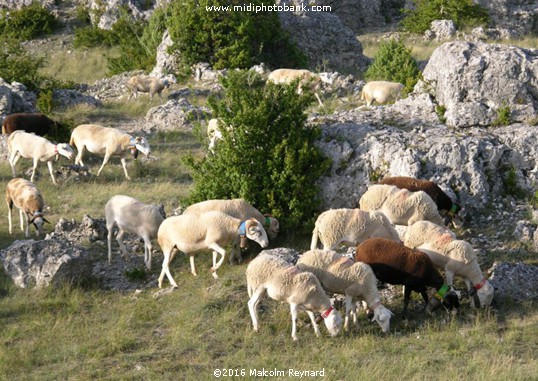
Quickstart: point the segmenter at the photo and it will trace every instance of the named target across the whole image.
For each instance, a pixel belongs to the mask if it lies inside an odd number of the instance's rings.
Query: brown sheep
[[[36,135],[43,136],[49,133],[53,133],[57,128],[57,123],[41,113],[17,113],[6,116],[2,124],[2,133],[8,135],[17,130],[23,130],[30,133],[35,133]]]

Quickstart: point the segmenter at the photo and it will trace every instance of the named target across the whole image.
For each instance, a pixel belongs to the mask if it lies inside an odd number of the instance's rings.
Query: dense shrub
[[[401,25],[404,30],[416,33],[422,33],[429,29],[431,22],[435,20],[448,19],[453,21],[459,29],[466,26],[473,26],[485,24],[489,21],[489,15],[486,9],[475,3],[471,0],[415,0],[416,9],[410,10],[405,10],[405,17],[402,21]]]
[[[410,49],[406,48],[403,42],[393,39],[381,43],[378,51],[374,58],[372,63],[368,68],[365,74],[365,78],[369,81],[374,80],[383,80],[397,82],[401,83],[405,85],[404,93],[410,92],[418,80],[420,75],[417,63],[412,56]]]
[[[47,9],[42,6],[38,1],[34,1],[28,6],[24,7],[19,10],[12,10],[8,13],[4,10],[0,19],[0,30],[3,37],[10,37],[24,40],[28,40],[42,35],[46,35],[52,33],[57,23],[55,16]]]
[[[297,83],[287,86],[269,84],[265,86],[262,78],[254,72],[234,71],[221,81],[226,93],[222,99],[210,98],[209,102],[214,114],[226,125],[234,126],[232,130],[222,129],[223,140],[219,141],[214,151],[199,160],[190,155],[182,160],[191,168],[195,186],[191,194],[190,203],[208,199],[243,197],[260,209],[277,216],[284,227],[311,230],[313,219],[318,210],[318,190],[315,184],[317,179],[329,168],[330,162],[313,143],[321,135],[318,128],[305,126],[306,118],[305,110],[313,99],[312,94],[301,96],[296,93]]]
[[[33,90],[37,89],[44,78],[38,74],[38,70],[44,66],[44,58],[32,56],[23,49],[18,41],[12,40],[2,40],[0,43],[0,77],[10,83],[16,81],[25,85],[28,89]]]

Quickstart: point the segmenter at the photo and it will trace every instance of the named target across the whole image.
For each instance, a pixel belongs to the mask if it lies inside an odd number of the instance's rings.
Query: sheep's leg
[[[107,152],[108,153],[105,153],[104,159],[102,164],[98,171],[96,176],[99,176],[104,167],[108,162],[111,155]],[[123,162],[122,163],[123,165]]]
[[[298,341],[296,333],[297,329],[297,305],[293,303],[290,303],[290,309],[292,324],[292,337],[293,341]],[[318,328],[317,330],[317,325],[314,320],[314,327],[315,332],[320,330]]]
[[[56,180],[54,176],[54,170],[53,172],[52,162],[50,161],[48,161],[47,164],[52,180],[54,184],[57,184]],[[35,170],[34,168],[34,172],[35,174]]]
[[[34,158],[33,160],[33,164],[32,173],[30,180],[32,182],[34,182],[34,179],[36,172],[37,167],[39,163],[39,159],[38,158]],[[49,163],[48,161],[47,164]],[[51,173],[52,175],[52,172]]]
[[[323,107],[324,105],[321,100],[318,94],[317,93],[316,91],[314,94],[318,101],[320,105],[321,106]]]
[[[12,176],[15,177],[16,177],[16,165],[20,157],[20,154],[17,152],[19,151],[14,151],[9,160],[12,170]]]
[[[162,288],[162,284],[165,274],[173,287],[178,288],[178,286],[171,274],[169,268],[169,264],[173,258],[173,252],[174,248],[170,249],[172,250],[167,250],[163,249],[163,253],[164,257],[162,266],[162,270],[160,275],[158,279],[158,284],[159,288]]]
[[[122,255],[123,259],[128,261],[130,258],[129,259],[129,254],[124,243],[123,242],[123,237],[125,233],[120,227],[116,236],[116,239],[119,245]]]
[[[312,311],[308,310],[306,310],[306,311],[310,318],[316,335],[318,337],[320,336],[320,332],[317,322],[316,324],[316,319],[314,314]]]
[[[190,255],[189,257],[191,269],[191,273],[195,276],[197,276],[197,273],[195,269],[194,256],[195,255]]]
[[[82,158],[84,151],[85,146],[84,145],[79,149],[77,146],[78,151],[77,155],[75,159],[75,165],[85,166],[82,160]]]
[[[131,180],[131,179],[128,174],[127,172],[126,163],[126,159],[122,157],[120,160],[124,171],[125,177],[126,175],[127,180]]]
[[[144,259],[146,267],[149,271],[151,271],[152,263],[152,245],[150,237],[147,234],[142,237],[144,241],[144,248],[145,250],[144,255]]]
[[[9,233],[11,236],[12,232],[12,212],[13,202],[10,200],[7,201],[8,209],[8,219]]]
[[[218,277],[216,273],[217,269],[221,266],[224,260],[225,256],[225,249],[216,243],[212,243],[209,247],[209,248],[213,249],[214,261],[216,260],[216,255],[215,251],[221,254],[221,257],[218,263],[214,264],[214,265],[211,269],[214,278],[217,279]]]
[[[113,230],[113,224],[107,224],[108,236],[107,234],[108,252],[108,262],[111,263],[112,251],[112,247],[111,249],[112,243],[112,237],[113,233],[112,228]]]
[[[404,300],[403,315],[405,316],[407,313],[408,307],[410,300],[411,292],[411,288],[404,285],[403,289],[404,291]]]
[[[258,321],[258,310],[257,310],[259,303],[265,292],[266,291],[264,287],[260,287],[254,292],[248,302],[248,306],[252,321],[254,332],[258,332],[259,328]]]
[[[346,313],[344,323],[344,330],[348,331],[349,318],[351,313],[352,305],[352,299],[353,299],[351,295],[346,294],[345,297],[346,309]],[[355,324],[356,322],[356,316],[354,313],[355,319],[354,317]]]

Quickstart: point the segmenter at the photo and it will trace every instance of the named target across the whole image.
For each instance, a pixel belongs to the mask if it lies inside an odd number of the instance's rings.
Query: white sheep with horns
[[[264,248],[268,246],[268,240],[266,232],[261,223],[254,219],[242,220],[218,211],[211,211],[206,213],[175,216],[165,219],[159,228],[157,236],[159,244],[163,252],[164,258],[161,273],[158,280],[159,288],[161,288],[165,274],[173,287],[178,287],[169,270],[169,264],[179,250],[190,256],[191,273],[197,277],[194,262],[194,254],[199,250],[209,249],[213,250],[213,265],[211,271],[214,278],[218,278],[216,271],[222,265],[226,253],[225,248],[227,244],[238,237],[251,239],[258,243]],[[221,258],[217,263],[217,254],[220,254]]]
[[[120,130],[93,124],[78,125],[72,132],[70,144],[77,147],[78,153],[75,159],[75,163],[84,166],[82,159],[85,149],[94,154],[100,155],[104,155],[103,162],[96,175],[99,176],[104,167],[108,162],[111,156],[120,156],[121,161],[125,176],[129,180],[131,179],[127,172],[125,155],[130,151],[136,159],[139,151],[148,157],[151,151],[147,139],[143,137],[134,137]]]
[[[494,288],[484,275],[478,263],[477,256],[471,244],[465,241],[456,239],[456,235],[447,228],[428,221],[418,221],[408,227],[404,236],[404,244],[408,247],[419,250],[427,254],[436,266],[444,269],[445,273],[445,277],[448,285],[453,286],[453,281],[454,275],[461,277],[465,282],[471,298],[470,302],[472,307],[488,306],[491,304],[494,294]]]
[[[57,184],[54,174],[52,163],[53,159],[57,160],[60,154],[70,160],[74,154],[72,148],[66,143],[55,144],[40,136],[20,130],[10,134],[7,140],[7,146],[9,154],[9,162],[11,166],[13,177],[16,177],[16,164],[21,157],[33,160],[33,164],[32,173],[30,181],[33,182],[35,177],[37,167],[40,162],[46,162],[51,177],[54,184]]]
[[[336,250],[341,243],[347,246],[354,246],[371,237],[379,237],[394,240],[398,242],[400,241],[399,235],[389,220],[382,212],[376,211],[369,212],[358,209],[350,209],[343,208],[339,209],[331,209],[324,212],[319,215],[316,221],[311,242],[311,250],[317,249],[318,237],[323,245],[323,250]]]
[[[134,198],[123,195],[115,195],[109,199],[105,206],[106,225],[108,232],[108,261],[111,262],[112,252],[111,247],[114,223],[118,226],[118,231],[116,238],[124,259],[128,259],[128,254],[125,246],[122,240],[125,233],[129,233],[136,234],[144,240],[144,259],[147,269],[151,271],[152,249],[152,245],[151,240],[157,237],[157,233],[160,226],[166,217],[163,209],[161,205],[151,205],[145,204]]]
[[[24,222],[23,215],[25,216],[26,222],[26,226],[25,235],[27,239],[30,236],[29,229],[30,224],[34,225],[36,229],[36,236],[43,234],[43,223],[50,222],[43,217],[43,212],[44,202],[41,193],[33,183],[27,180],[20,178],[15,178],[10,181],[6,188],[6,201],[8,208],[8,218],[9,234],[12,234],[12,220],[11,216],[13,206],[19,209],[19,214],[21,231],[24,231]]]
[[[337,336],[341,329],[342,319],[339,313],[332,307],[331,302],[315,275],[309,272],[301,271],[295,266],[276,256],[265,253],[261,253],[248,264],[246,272],[247,287],[249,298],[248,305],[254,331],[258,332],[259,328],[257,308],[262,297],[267,293],[269,297],[275,300],[289,303],[292,322],[292,340],[297,341],[296,326],[298,310],[305,310],[309,316],[316,334],[319,338],[320,332],[313,312],[320,313],[331,336]]]
[[[310,250],[301,255],[297,263],[297,267],[302,271],[312,272],[318,279],[325,290],[330,293],[345,295],[346,305],[346,311],[344,323],[344,329],[348,330],[349,318],[351,312],[356,326],[358,323],[357,318],[353,304],[353,297],[365,302],[368,307],[373,313],[372,321],[376,321],[379,325],[384,333],[390,332],[390,319],[393,314],[390,310],[383,306],[380,300],[377,285],[377,280],[370,265],[360,262],[355,262],[349,258],[333,251],[315,250]]]
[[[401,92],[405,86],[401,83],[385,81],[372,81],[365,84],[361,92],[361,100],[365,101],[367,106],[371,106],[371,104],[375,101],[380,104],[382,104],[400,99]]]

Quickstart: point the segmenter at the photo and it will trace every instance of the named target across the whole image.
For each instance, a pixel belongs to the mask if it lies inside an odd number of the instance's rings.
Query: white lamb
[[[319,337],[320,332],[313,312],[320,313],[331,336],[337,336],[341,329],[342,321],[340,314],[331,306],[330,300],[315,275],[309,272],[300,271],[297,267],[290,264],[283,259],[269,254],[262,253],[249,263],[246,272],[248,294],[250,298],[248,304],[254,331],[258,332],[258,313],[257,308],[261,299],[266,292],[272,299],[289,303],[292,321],[292,340],[297,341],[296,329],[297,312],[304,309],[310,317],[315,333]]]
[[[349,258],[333,251],[311,250],[301,255],[297,263],[297,267],[302,271],[308,271],[313,273],[318,279],[325,290],[331,293],[345,295],[346,303],[346,311],[344,327],[347,331],[350,313],[353,312],[355,325],[359,324],[358,323],[353,304],[353,298],[357,298],[365,302],[371,311],[373,311],[373,317],[372,321],[376,321],[379,325],[384,333],[390,331],[390,319],[393,313],[381,304],[377,287],[377,280],[370,266],[361,262],[355,262]]]
[[[223,137],[221,132],[218,127],[218,119],[214,118],[213,118],[209,120],[207,127],[207,133],[209,140],[209,145],[208,147],[210,151],[214,151],[213,150],[216,145],[218,140],[222,140]]]
[[[136,159],[139,150],[147,157],[150,153],[150,147],[146,138],[142,137],[133,137],[126,133],[114,128],[110,128],[92,124],[78,125],[72,132],[71,136],[70,145],[76,145],[78,153],[75,159],[75,163],[84,166],[82,158],[85,149],[94,154],[105,156],[102,164],[96,175],[99,176],[104,167],[108,162],[111,156],[120,156],[121,161],[126,178],[130,181],[126,166],[126,155],[130,150]]]
[[[227,214],[233,217],[243,220],[254,218],[262,224],[266,230],[267,234],[272,241],[277,238],[279,231],[279,223],[277,219],[271,216],[262,214],[261,212],[244,199],[240,198],[238,199],[226,200],[222,199],[208,200],[194,204],[186,208],[183,214],[198,214],[210,211],[219,211]],[[239,237],[237,237],[233,242],[233,248],[229,259],[231,263],[235,259],[241,262],[241,257]],[[242,248],[246,246],[246,242],[243,242]]]
[[[402,89],[405,88],[403,84],[395,82],[381,81],[373,81],[365,84],[362,90],[361,95],[361,100],[365,100],[367,106],[371,106],[371,104],[375,101],[380,104],[386,103],[390,101],[395,101],[400,98]]]
[[[191,274],[197,275],[194,264],[194,255],[198,250],[213,249],[213,265],[211,271],[214,278],[218,278],[216,271],[222,264],[226,253],[224,249],[229,242],[239,237],[243,239],[247,238],[255,241],[265,248],[268,244],[267,235],[262,225],[255,219],[242,220],[217,211],[198,214],[189,214],[171,217],[164,220],[158,231],[158,242],[164,254],[163,266],[158,282],[161,289],[165,274],[173,287],[178,287],[169,270],[169,265],[178,250],[190,256]],[[221,257],[217,264],[217,254],[221,254]]]
[[[72,148],[67,143],[54,144],[42,137],[20,130],[12,132],[7,140],[7,146],[9,154],[9,160],[12,170],[13,177],[16,177],[16,165],[20,157],[33,160],[33,168],[30,181],[33,182],[39,162],[46,162],[52,179],[53,183],[57,184],[54,174],[52,163],[53,159],[57,160],[60,154],[70,160],[73,154]]]
[[[125,246],[122,240],[124,233],[129,233],[136,234],[144,240],[144,259],[147,269],[151,270],[152,245],[151,239],[156,238],[159,227],[166,217],[162,206],[145,204],[132,197],[121,195],[115,195],[107,203],[105,207],[106,224],[108,232],[108,261],[111,262],[112,251],[111,248],[114,223],[118,226],[118,231],[116,238],[124,259],[128,259],[128,254]]]
[[[336,250],[341,243],[347,246],[355,246],[367,239],[371,237],[379,237],[394,240],[398,242],[400,241],[398,234],[386,216],[381,212],[375,211],[369,212],[358,209],[332,209],[324,212],[319,215],[316,221],[311,243],[311,251],[317,248],[318,236],[323,246],[323,250]]]
[[[428,221],[419,221],[409,226],[404,237],[404,244],[408,247],[419,250],[427,254],[436,266],[444,269],[446,280],[448,285],[452,286],[454,275],[462,277],[466,284],[471,297],[471,305],[474,307],[487,306],[491,304],[494,294],[494,288],[481,271],[476,254],[471,244],[462,240],[457,240],[455,234],[445,227],[437,225]]]
[[[406,189],[401,189],[392,185],[383,185],[377,184],[369,187],[359,200],[360,210],[371,211],[377,210],[382,212],[388,217],[392,224],[399,225],[410,225],[417,221],[426,220],[442,225],[443,220],[438,211],[435,202],[424,191],[412,192]]]
[[[12,222],[11,215],[13,206],[19,209],[19,214],[21,231],[24,231],[24,225],[23,214],[25,215],[26,223],[26,228],[25,235],[27,239],[30,236],[29,229],[30,224],[34,225],[36,229],[36,236],[43,234],[43,223],[50,222],[43,217],[43,210],[44,204],[42,195],[35,185],[31,182],[21,178],[14,178],[8,184],[6,190],[6,201],[8,208],[8,218],[9,234],[12,234]]]
[[[131,93],[128,99],[129,101],[133,96],[137,98],[139,92],[145,93],[149,93],[150,101],[153,99],[153,95],[156,94],[162,99],[162,91],[170,86],[170,82],[167,78],[161,79],[149,76],[142,75],[138,75],[130,78],[127,83],[127,87],[131,92]]]
[[[267,81],[277,84],[289,84],[296,80],[300,79],[297,91],[298,94],[301,94],[304,86],[309,86],[315,90],[320,86],[321,79],[319,75],[308,70],[302,69],[278,69],[271,72],[268,77]],[[315,91],[314,94],[318,101],[321,106],[324,106],[318,94]]]

